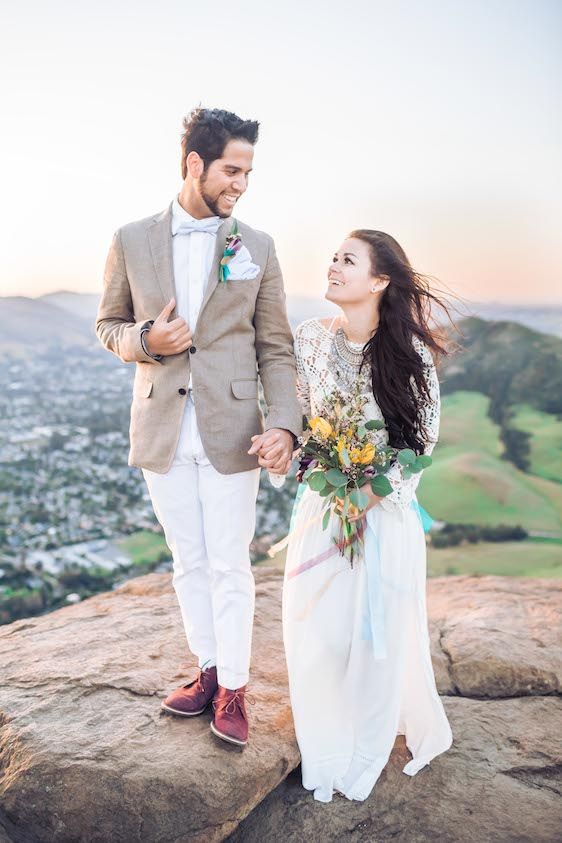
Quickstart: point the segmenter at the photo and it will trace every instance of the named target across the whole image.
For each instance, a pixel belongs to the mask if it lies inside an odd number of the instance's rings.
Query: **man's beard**
[[[205,185],[208,177],[205,172],[200,179],[200,193],[201,197],[214,216],[218,216],[222,218],[227,218],[231,216],[231,211],[227,213],[221,212],[218,207],[218,199],[213,199],[205,190]]]

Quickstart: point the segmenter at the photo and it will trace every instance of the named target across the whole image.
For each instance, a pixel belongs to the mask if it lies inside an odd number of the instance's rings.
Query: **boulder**
[[[339,798],[322,806],[301,788],[298,750],[293,731],[282,642],[280,605],[282,574],[273,568],[258,568],[251,688],[251,743],[243,750],[222,743],[209,732],[210,715],[180,720],[160,712],[160,698],[195,675],[196,665],[187,649],[177,602],[166,573],[134,579],[118,589],[52,613],[0,627],[0,837],[15,843],[47,841],[183,843],[205,841],[258,841],[415,840],[554,840],[559,818],[558,776],[561,760],[559,741],[560,637],[560,585],[557,581],[488,577],[448,577],[428,582],[428,606],[433,659],[440,692],[444,694],[455,738],[453,748],[412,779],[400,772],[409,755],[401,738],[371,797],[361,804]]]
[[[468,697],[497,698],[532,695],[560,694],[562,687],[562,581],[495,576],[473,577],[450,577],[428,580],[428,612],[438,686],[441,693],[453,693]]]
[[[562,702],[558,697],[527,697],[487,701],[448,696],[444,702],[454,735],[454,746],[411,779],[401,772],[410,756],[402,737],[398,738],[389,762],[370,797],[364,802],[352,802],[338,795],[328,804],[317,803],[302,787],[299,767],[248,816],[228,839],[229,843],[274,843],[281,839],[287,843],[371,843],[383,841],[398,843],[476,843],[554,843],[562,838],[562,742],[561,738]]]
[[[222,841],[238,824],[300,761],[293,733],[280,627],[279,575],[265,569],[257,572],[257,607],[251,692],[256,704],[251,706],[252,742],[243,750],[227,745],[210,734],[210,714],[187,720],[160,713],[160,700],[175,687],[190,680],[196,673],[196,664],[187,649],[177,603],[168,575],[151,575],[133,580],[120,588],[50,614],[0,627],[0,663],[3,667],[0,706],[0,817],[15,841],[79,841],[90,842]],[[14,827],[23,835],[14,837]]]

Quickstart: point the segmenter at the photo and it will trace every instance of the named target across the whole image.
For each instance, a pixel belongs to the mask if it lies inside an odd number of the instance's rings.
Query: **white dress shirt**
[[[188,234],[177,235],[178,229],[182,222],[195,219],[180,205],[176,196],[172,204],[172,233],[173,267],[176,295],[176,308],[178,315],[185,319],[191,331],[193,332],[198,318],[212,265],[216,242],[216,233],[194,231]],[[192,387],[191,373],[188,388]],[[218,222],[220,217],[211,217]]]
[[[176,294],[176,312],[185,320],[193,333],[199,315],[212,265],[216,242],[216,233],[193,231],[188,234],[177,235],[178,229],[183,222],[195,219],[180,205],[176,196],[172,204],[172,228],[173,270]],[[180,435],[180,440],[174,464],[184,461],[183,453],[185,449],[181,444],[189,439],[190,447],[195,447],[200,441],[195,420],[191,426],[191,432],[188,431],[186,414]],[[241,268],[238,273],[240,278],[255,278],[261,267],[252,263],[249,253],[242,253]],[[272,485],[278,488],[284,484],[285,476],[268,474]],[[192,390],[192,377],[190,372],[188,389]],[[212,219],[219,223],[221,219],[215,216],[206,219]]]

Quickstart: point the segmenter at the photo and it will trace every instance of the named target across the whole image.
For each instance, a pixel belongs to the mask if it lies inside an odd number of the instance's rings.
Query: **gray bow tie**
[[[180,224],[175,234],[184,235],[194,232],[202,232],[214,235],[216,234],[223,221],[223,219],[219,217],[212,217],[199,220],[194,219],[190,220],[183,220]]]

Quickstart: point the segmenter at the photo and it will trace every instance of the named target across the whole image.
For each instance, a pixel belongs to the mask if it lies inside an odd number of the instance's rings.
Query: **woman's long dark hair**
[[[389,435],[389,444],[398,448],[410,447],[418,454],[424,453],[424,440],[427,435],[423,424],[422,403],[429,398],[424,364],[413,346],[413,337],[418,337],[429,349],[436,360],[449,352],[443,340],[430,326],[433,306],[450,320],[449,309],[445,303],[430,291],[428,279],[414,271],[400,245],[389,235],[379,231],[360,229],[350,233],[348,237],[362,240],[370,247],[372,274],[378,277],[389,277],[389,282],[380,299],[379,320],[378,328],[363,350],[363,364],[371,367],[373,393],[383,415]]]

